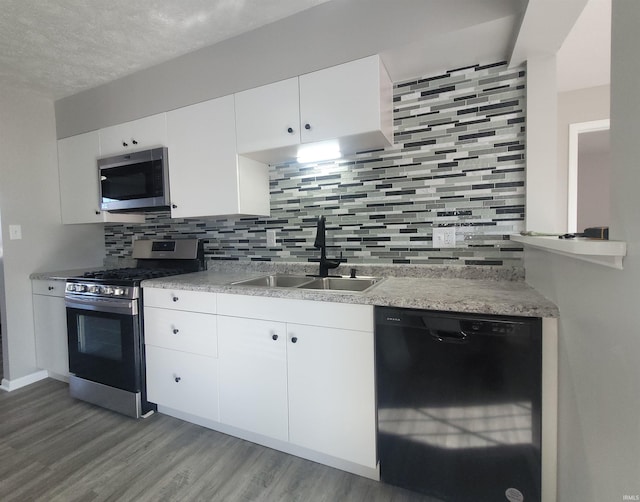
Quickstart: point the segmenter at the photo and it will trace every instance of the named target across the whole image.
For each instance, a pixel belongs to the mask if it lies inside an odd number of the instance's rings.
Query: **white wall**
[[[530,58],[527,62],[527,99],[526,132],[527,152],[526,205],[525,224],[528,231],[551,233],[559,231],[558,222],[557,185],[555,181],[557,170],[557,158],[555,153],[557,142],[556,122],[557,112],[556,60],[554,56]]]
[[[102,225],[63,226],[61,223],[57,163],[57,149],[53,101],[22,92],[3,89],[0,98],[0,222],[2,233],[2,249],[0,267],[4,277],[0,289],[2,320],[2,335],[5,379],[12,380],[26,376],[35,371],[35,357],[30,274],[35,271],[56,270],[101,265],[104,254],[104,236]],[[22,240],[9,240],[9,224],[19,224],[22,228]]]
[[[640,332],[637,315],[640,303],[640,183],[638,125],[640,114],[640,61],[637,57],[637,48],[640,44],[640,3],[635,0],[613,1],[611,110],[612,174],[611,237],[627,241],[628,251],[622,271],[586,263],[540,251],[527,251],[525,265],[528,282],[556,303],[560,310],[559,339],[559,459],[558,502],[596,502],[624,500],[624,495],[640,496]]]
[[[611,160],[610,152],[595,152],[591,153],[578,154],[578,169],[577,230],[581,231],[588,227],[609,226],[610,220],[610,194]],[[580,136],[586,136],[590,133],[585,133]]]
[[[606,119],[610,118],[610,86],[606,85],[565,92],[558,94],[557,165],[557,172],[555,179],[557,190],[557,203],[559,218],[559,232],[567,232],[568,171],[569,149],[569,124]],[[577,230],[583,230],[579,226]]]

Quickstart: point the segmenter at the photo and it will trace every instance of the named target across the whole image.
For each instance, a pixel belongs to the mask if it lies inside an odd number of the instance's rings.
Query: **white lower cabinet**
[[[208,420],[219,421],[218,394],[218,374],[217,329],[215,311],[215,294],[152,288],[145,288],[143,292],[144,310],[144,326],[146,361],[147,395],[148,400],[160,406]]]
[[[37,367],[49,371],[49,376],[60,379],[68,379],[69,371],[67,332],[66,311],[64,296],[65,281],[32,280],[32,284],[36,357]]]
[[[376,465],[376,436],[373,319],[373,310],[371,306],[220,294],[217,301],[220,368],[220,410],[222,422],[277,439],[285,439],[292,445],[373,469]]]
[[[148,399],[158,404],[161,411],[262,444],[343,469],[377,479],[373,315],[371,306],[226,294],[144,288]]]
[[[288,441],[287,416],[287,380],[286,327],[284,323],[269,321],[218,316],[220,367],[220,419],[223,423],[246,430],[285,441]]]
[[[185,352],[148,345],[146,346],[147,394],[148,400],[160,405],[211,420],[219,420],[217,393],[218,380],[217,371],[218,359]]]
[[[376,452],[375,447],[376,433],[374,375],[374,349],[372,332],[358,331],[294,324],[287,324],[289,418],[289,441],[295,444],[362,465],[375,465]]]

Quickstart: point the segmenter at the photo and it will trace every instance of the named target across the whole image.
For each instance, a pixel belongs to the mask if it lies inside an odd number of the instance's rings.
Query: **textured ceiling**
[[[60,98],[98,85],[270,23],[329,0],[45,0],[0,0],[0,86],[27,88],[53,98]]]
[[[329,1],[323,0],[0,0],[0,87],[26,88],[55,99],[74,94],[271,23]],[[421,34],[411,42],[383,49],[382,55],[394,80],[417,76],[416,62],[429,62],[430,67],[418,69],[423,74],[477,62],[508,58],[512,38],[528,0],[421,0],[428,3],[432,15],[420,20],[424,25]],[[590,0],[589,4],[595,4],[600,8],[586,9],[583,18],[589,21],[587,29],[576,29],[559,54],[559,76],[561,90],[608,83],[608,49],[610,34],[604,27],[611,15],[605,11],[611,0]],[[415,0],[333,0],[327,7],[354,5],[372,12],[383,2],[397,2],[398,9],[415,7]],[[357,42],[359,30],[367,29],[355,19],[353,37]],[[389,19],[390,31],[404,29]],[[464,22],[456,25],[455,20],[463,18]]]

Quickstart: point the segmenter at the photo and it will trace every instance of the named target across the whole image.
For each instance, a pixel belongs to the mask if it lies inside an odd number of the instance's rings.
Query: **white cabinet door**
[[[253,152],[300,144],[300,134],[298,78],[296,77],[235,94],[237,141],[237,148],[239,153]]]
[[[231,95],[171,111],[167,114],[170,184],[172,207],[171,211],[172,217],[188,217],[242,214],[268,215],[270,211],[269,200],[268,167],[255,161],[238,156],[236,150],[234,99]]]
[[[53,373],[53,376],[68,377],[69,371],[67,333],[66,312],[63,294],[64,282],[48,286],[53,288],[52,293],[57,296],[33,294],[34,323],[36,354],[36,359],[38,367]],[[37,290],[36,282],[43,283],[48,281],[34,281],[34,291]],[[54,289],[58,287],[59,291]]]
[[[100,140],[100,155],[103,156],[121,153],[159,146],[166,146],[167,138],[166,113],[161,113],[132,121],[104,128],[99,130]]]
[[[103,217],[100,210],[97,161],[99,154],[99,137],[98,130],[58,140],[58,159],[62,222],[66,224],[103,222]]]
[[[286,441],[288,440],[287,405],[286,332],[285,324],[277,322],[218,316],[220,379],[220,418],[221,422],[249,431]]]
[[[388,78],[381,82],[381,75],[386,76],[386,70],[382,67],[378,55],[365,58],[300,76],[300,115],[302,127],[301,138],[303,143],[321,141],[381,130],[381,92],[386,93],[385,102],[386,106],[391,107],[391,84]],[[391,128],[391,117],[389,112],[387,127]]]
[[[204,418],[215,421],[219,421],[218,402],[218,360],[214,358],[167,349],[146,344],[146,360],[147,394],[148,400],[159,405]]]
[[[376,429],[375,418],[374,363],[373,333],[293,324],[287,324],[289,415],[289,439],[292,443],[366,466],[375,467],[376,459],[375,441]]]

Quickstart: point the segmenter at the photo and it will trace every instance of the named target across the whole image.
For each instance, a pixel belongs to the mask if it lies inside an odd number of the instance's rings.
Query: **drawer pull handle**
[[[173,296],[172,298],[173,302],[176,302],[180,299],[176,296]]]
[[[48,286],[48,290],[51,291],[55,289],[56,288],[52,286]]]
[[[172,330],[173,334],[177,334],[179,333],[179,329],[175,328]]]
[[[179,383],[181,381],[181,377],[177,376],[175,376],[174,379],[176,383]]]
[[[294,336],[294,337],[291,338],[291,342],[293,343],[297,343],[298,339],[298,338]]]
[[[276,341],[278,339],[278,335],[277,334],[273,334],[272,336],[272,340]]]

